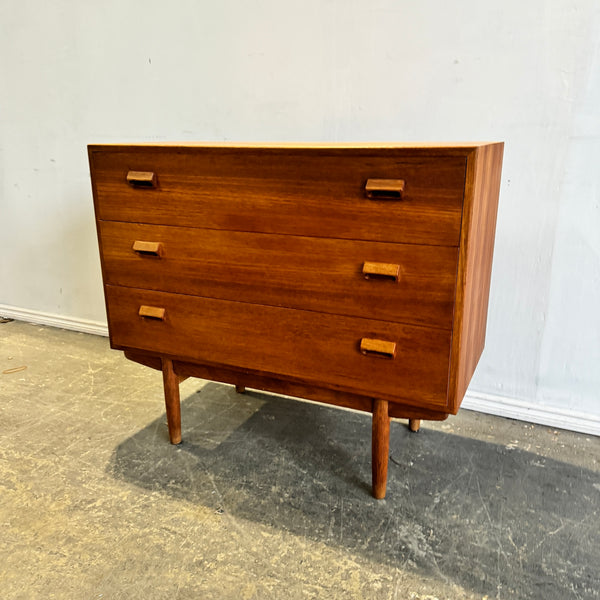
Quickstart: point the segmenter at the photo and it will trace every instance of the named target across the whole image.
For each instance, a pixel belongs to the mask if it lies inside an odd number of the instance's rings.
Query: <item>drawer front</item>
[[[120,150],[96,150],[91,153],[91,164],[98,219],[245,231],[291,234],[308,236],[457,246],[459,241],[466,163],[464,156],[424,156],[396,149],[348,149],[341,151],[310,149],[171,148],[138,147]]]
[[[208,364],[217,364],[245,369],[264,374],[274,374],[343,391],[353,392],[400,401],[404,403],[437,409],[445,408],[447,398],[448,366],[451,335],[449,331],[305,311],[119,287],[107,285],[106,292],[111,341],[114,347],[140,349]]]
[[[101,221],[100,231],[105,281],[109,284],[325,312],[329,313],[451,328],[458,248],[452,247],[380,243],[294,236],[172,227]]]

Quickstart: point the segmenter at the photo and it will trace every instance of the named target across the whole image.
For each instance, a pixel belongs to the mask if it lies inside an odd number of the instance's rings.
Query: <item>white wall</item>
[[[313,140],[317,141],[504,140],[506,145],[486,350],[471,388],[494,402],[523,401],[529,406],[579,412],[600,424],[600,63],[600,3],[596,0],[506,0],[502,2],[419,0],[222,0],[215,2],[196,0],[78,0],[43,2],[0,0],[0,304],[82,320],[105,320],[85,146],[90,142],[169,140]]]

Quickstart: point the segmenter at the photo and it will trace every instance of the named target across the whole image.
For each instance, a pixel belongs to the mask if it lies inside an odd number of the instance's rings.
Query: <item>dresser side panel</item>
[[[484,348],[492,265],[504,143],[483,146],[472,152],[467,161],[467,174],[458,267],[449,388],[448,410],[455,414],[458,410]]]

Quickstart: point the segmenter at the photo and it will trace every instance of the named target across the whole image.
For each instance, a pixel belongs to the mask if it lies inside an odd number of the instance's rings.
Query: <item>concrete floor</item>
[[[576,599],[600,597],[600,439],[465,411],[441,424],[425,423],[420,433],[410,435],[404,422],[393,423],[387,500],[377,501],[370,496],[370,418],[366,415],[253,392],[238,396],[232,387],[190,379],[182,385],[183,445],[175,448],[168,443],[160,374],[125,360],[104,338],[16,322],[0,324],[0,593],[2,598],[145,599],[438,599],[505,598]],[[25,370],[2,373],[25,365]]]

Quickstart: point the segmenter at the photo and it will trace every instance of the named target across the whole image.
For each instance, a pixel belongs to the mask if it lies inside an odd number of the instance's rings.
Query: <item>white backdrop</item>
[[[52,318],[76,326],[105,321],[86,152],[86,143],[160,140],[412,141],[504,140],[506,144],[486,349],[471,387],[473,407],[536,418],[593,423],[590,430],[600,433],[600,3],[596,0],[505,0],[501,2],[422,0],[226,0],[211,2],[199,0],[56,0],[49,2],[0,0],[0,303],[2,312]]]

